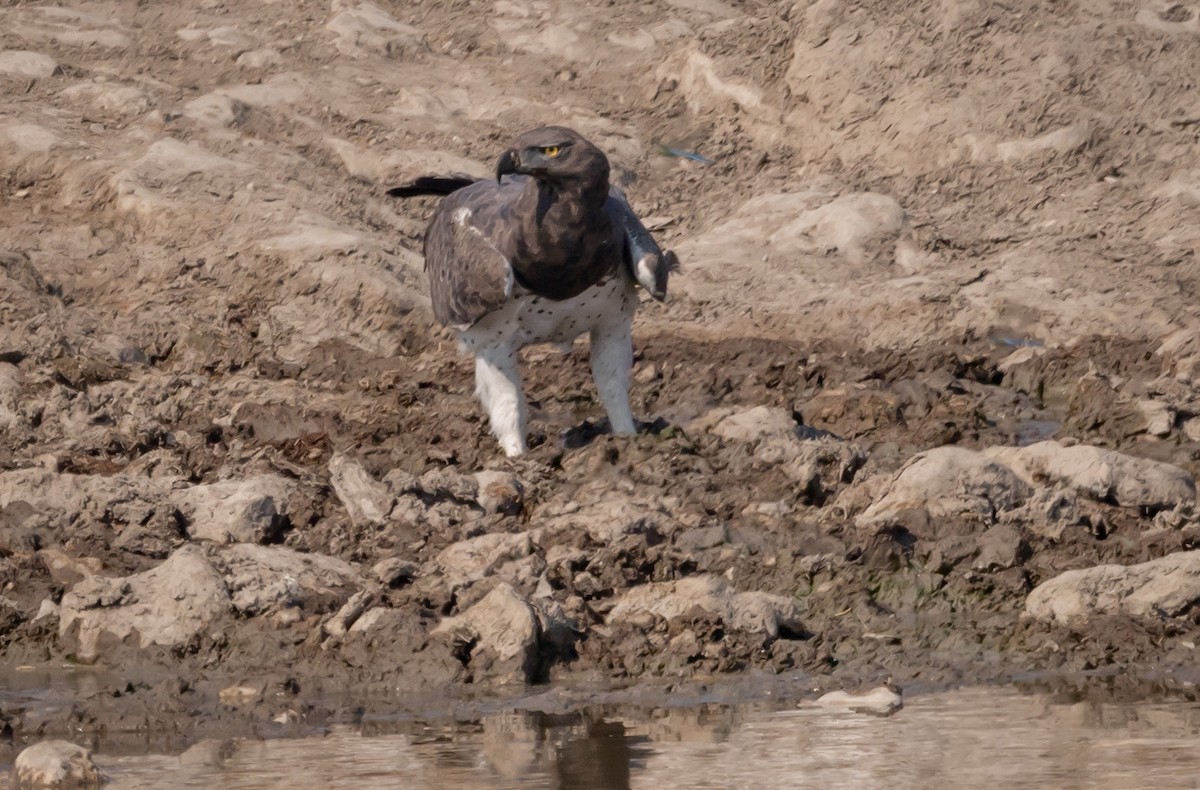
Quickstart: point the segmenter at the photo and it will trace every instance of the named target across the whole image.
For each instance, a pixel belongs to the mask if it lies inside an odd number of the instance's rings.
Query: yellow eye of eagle
[[[553,158],[557,157],[560,152],[560,146],[549,146],[547,147],[542,147],[539,149],[542,154],[548,157]]]

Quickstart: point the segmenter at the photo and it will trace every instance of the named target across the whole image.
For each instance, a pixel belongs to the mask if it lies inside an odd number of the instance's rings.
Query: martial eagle
[[[475,355],[476,392],[489,416],[491,429],[508,457],[526,452],[526,406],[518,369],[518,351],[525,345],[542,342],[567,344],[586,331],[590,336],[592,374],[614,434],[633,434],[636,429],[628,397],[632,363],[631,321],[639,302],[635,287],[640,284],[659,300],[665,298],[668,273],[678,267],[674,253],[661,251],[619,190],[609,184],[610,165],[604,153],[574,130],[548,125],[521,134],[498,161],[495,180],[456,175],[423,177],[388,191],[389,196],[446,195],[432,217],[425,234],[424,253],[434,317],[458,332],[464,348]]]

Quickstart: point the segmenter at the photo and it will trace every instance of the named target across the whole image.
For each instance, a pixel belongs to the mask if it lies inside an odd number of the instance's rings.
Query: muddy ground
[[[9,666],[95,665],[103,681],[44,710],[13,702],[0,712],[14,745],[50,735],[151,730],[186,740],[209,727],[287,728],[369,708],[397,709],[490,695],[647,684],[659,694],[722,676],[790,678],[791,694],[881,682],[950,686],[1045,670],[1165,671],[1195,664],[1200,568],[1194,478],[1200,466],[1200,263],[1196,7],[1082,1],[1014,8],[990,2],[807,4],[689,0],[587,5],[553,1],[206,3],[5,4],[0,10],[0,655]],[[472,396],[471,365],[429,315],[418,248],[433,201],[388,202],[383,188],[412,175],[453,169],[484,174],[515,132],[540,123],[570,124],[604,147],[637,211],[684,263],[668,305],[645,303],[636,323],[635,409],[647,429],[633,440],[605,436],[582,339],[569,355],[531,348],[523,359],[535,447],[523,460],[503,459]],[[1163,560],[1174,564],[1113,571],[1029,596],[1065,571]],[[707,156],[712,165],[663,153],[662,145]]]

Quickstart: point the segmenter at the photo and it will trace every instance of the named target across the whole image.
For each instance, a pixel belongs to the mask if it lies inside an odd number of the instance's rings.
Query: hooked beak
[[[519,173],[520,161],[517,153],[513,148],[504,152],[497,163],[496,176],[498,183],[503,176]]]

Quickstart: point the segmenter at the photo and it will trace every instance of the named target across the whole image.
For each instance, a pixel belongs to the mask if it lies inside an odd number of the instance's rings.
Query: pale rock
[[[280,54],[277,50],[269,48],[262,48],[241,53],[236,60],[237,64],[244,67],[258,69],[265,68],[279,64],[281,60]]]
[[[381,526],[388,522],[388,517],[395,499],[387,486],[371,477],[358,462],[342,454],[334,454],[329,463],[329,469],[331,484],[336,494],[346,509],[353,523],[358,526]]]
[[[1082,122],[1052,131],[1033,139],[1006,141],[995,144],[994,155],[1004,162],[1013,162],[1028,158],[1033,155],[1048,152],[1063,154],[1082,148],[1093,139],[1093,130],[1090,123]]]
[[[893,197],[876,193],[856,193],[835,198],[821,206],[802,213],[794,220],[778,229],[769,239],[774,244],[792,244],[801,239],[811,239],[816,252],[836,251],[853,264],[868,263],[873,250],[888,244],[894,245],[908,224],[906,213]]]
[[[497,513],[507,515],[516,515],[521,512],[524,502],[524,488],[520,480],[513,475],[495,470],[484,470],[474,475],[478,485],[478,491],[475,502],[487,513]]]
[[[856,518],[859,527],[877,527],[895,523],[913,512],[923,512],[933,519],[971,519],[979,523],[991,525],[1000,514],[1022,506],[1033,494],[1033,487],[1006,466],[986,455],[960,447],[946,446],[919,453],[911,458],[894,476],[880,497]]]
[[[195,486],[172,493],[171,500],[186,519],[188,538],[219,543],[245,542],[250,543],[264,542],[276,536],[283,516],[281,510],[297,487],[294,482],[277,475],[262,475],[244,480],[233,480]]]
[[[1067,571],[1037,586],[1028,596],[1025,606],[1026,614],[1038,620],[1077,624],[1092,615],[1120,615],[1157,618],[1162,616],[1173,617],[1187,614],[1200,598],[1200,550],[1174,553],[1148,562],[1127,566],[1111,564]]]
[[[418,575],[419,569],[416,563],[399,558],[390,558],[379,561],[372,568],[372,572],[379,582],[388,587],[395,587],[405,580],[410,581]]]
[[[342,0],[333,0],[334,16],[324,27],[336,36],[335,47],[343,54],[354,58],[366,57],[375,54],[390,56],[424,49],[424,42],[420,31],[416,28],[398,21],[377,5],[369,2],[346,2]]]
[[[248,105],[228,95],[216,93],[203,95],[186,103],[183,107],[182,112],[184,116],[208,125],[220,127],[230,127],[245,119],[249,111]]]
[[[581,633],[575,621],[567,613],[561,602],[551,597],[549,589],[543,589],[534,597],[532,604],[538,624],[539,641],[550,647],[559,655],[569,655]]]
[[[6,140],[20,151],[34,153],[46,153],[59,144],[59,137],[51,130],[41,125],[28,123],[10,123],[0,128],[0,140]]]
[[[25,748],[16,757],[9,772],[12,790],[71,790],[100,787],[104,780],[88,749],[64,740],[46,740]]]
[[[457,172],[482,178],[487,176],[487,168],[476,161],[445,151],[414,148],[381,151],[376,148],[359,146],[347,140],[329,136],[326,141],[342,161],[344,167],[350,175],[375,181],[405,181],[430,172]]]
[[[81,83],[64,89],[60,94],[66,99],[87,104],[97,109],[122,115],[135,115],[147,111],[151,106],[151,99],[145,92],[133,86],[104,83]]]
[[[211,44],[232,49],[238,54],[254,49],[257,45],[258,41],[235,26],[222,26],[208,31],[207,38]]]
[[[361,590],[353,595],[330,619],[323,624],[323,630],[327,635],[336,639],[344,638],[350,628],[376,600],[377,596],[375,592],[368,590]]]
[[[229,610],[230,599],[223,579],[200,547],[188,545],[178,549],[165,561],[151,570],[126,577],[110,578],[91,576],[78,583],[62,597],[59,638],[73,647],[78,660],[90,664],[123,644],[144,648],[154,645],[180,648]]]
[[[16,427],[21,421],[19,409],[21,399],[22,377],[18,367],[6,362],[0,362],[0,431]]]
[[[500,533],[482,535],[450,545],[435,558],[435,565],[445,579],[446,585],[452,590],[472,584],[495,573],[506,564],[530,556],[533,551],[532,537],[528,531],[514,534]]]
[[[57,583],[65,586],[72,585],[97,574],[102,570],[103,564],[100,559],[93,557],[75,557],[56,547],[48,547],[37,552],[37,556],[53,580]]]
[[[33,621],[37,621],[51,617],[58,617],[60,613],[60,609],[59,605],[54,603],[52,599],[46,598],[41,601],[38,611],[34,616]]]
[[[1144,418],[1146,425],[1146,433],[1152,436],[1163,437],[1169,435],[1175,423],[1176,413],[1168,404],[1154,400],[1144,399],[1138,401],[1135,405]]]
[[[376,606],[368,609],[355,620],[348,630],[347,634],[363,634],[381,627],[387,622],[394,610],[381,606]]]
[[[474,644],[470,654],[470,667],[477,677],[486,678],[502,683],[531,681],[537,668],[539,627],[538,620],[533,608],[511,585],[500,583],[486,596],[462,614],[444,619],[431,633],[448,635],[458,645]]]
[[[837,710],[844,710],[881,716],[888,716],[903,708],[902,693],[890,683],[861,693],[850,693],[840,690],[827,693],[816,700],[815,705],[822,708]]]
[[[801,609],[796,599],[759,592],[736,592],[723,577],[703,575],[673,581],[645,584],[632,588],[619,597],[606,618],[610,624],[649,614],[670,621],[685,615],[695,607],[718,616],[731,628],[776,638],[781,632],[802,633]]]
[[[627,535],[657,531],[665,534],[667,522],[671,519],[668,506],[664,500],[625,494],[599,484],[590,487],[586,486],[577,493],[575,499],[565,507],[544,507],[534,514],[535,520],[548,535],[587,533],[590,539],[599,544],[608,545]]]
[[[249,616],[271,613],[285,607],[298,607],[308,614],[328,612],[340,607],[362,587],[362,581],[355,569],[343,560],[324,555],[301,553],[288,548],[250,544],[234,544],[223,549],[219,557],[225,568],[225,576],[234,609],[241,614]]]
[[[1156,509],[1170,509],[1179,506],[1194,506],[1196,502],[1195,480],[1185,471],[1170,464],[1132,456],[1089,445],[1065,446],[1057,441],[1045,441],[1024,447],[995,447],[984,451],[987,456],[1007,465],[1026,482],[1049,481],[1065,485],[1085,495],[1101,501],[1110,501],[1120,506]]]
[[[779,438],[791,436],[796,424],[790,413],[783,409],[760,405],[747,409],[736,407],[721,407],[713,409],[688,424],[685,429],[690,433],[708,432],[730,441],[751,443],[769,438]]]
[[[0,73],[16,74],[27,77],[38,78],[44,78],[52,76],[59,71],[59,65],[54,59],[47,55],[38,52],[15,50],[0,51]]]
[[[254,702],[261,696],[261,689],[250,685],[237,685],[221,689],[218,694],[219,704],[229,707],[240,707]]]

